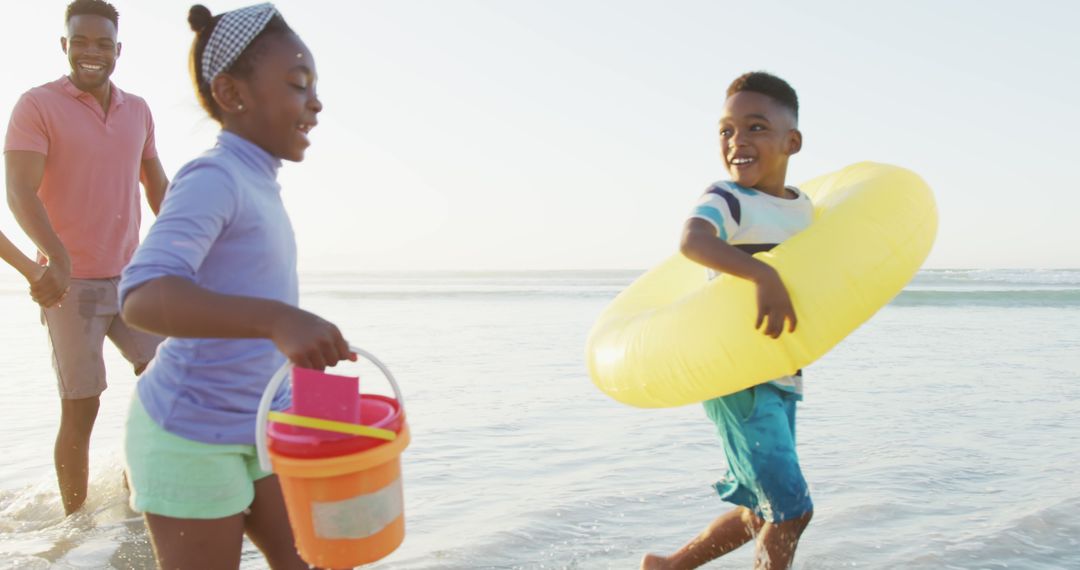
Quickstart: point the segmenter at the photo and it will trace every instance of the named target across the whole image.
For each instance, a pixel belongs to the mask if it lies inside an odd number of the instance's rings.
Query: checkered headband
[[[230,11],[222,15],[213,29],[202,54],[202,77],[208,84],[219,74],[229,68],[246,48],[278,12],[271,3],[263,3]]]

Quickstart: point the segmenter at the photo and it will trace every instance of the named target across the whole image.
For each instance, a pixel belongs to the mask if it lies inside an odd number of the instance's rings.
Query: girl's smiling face
[[[308,134],[317,123],[317,114],[323,109],[316,92],[317,73],[313,56],[303,42],[295,33],[269,35],[257,41],[260,45],[251,47],[258,50],[253,59],[253,72],[249,78],[234,80],[236,100],[235,106],[225,109],[225,128],[253,142],[277,158],[298,162],[303,159],[305,150],[310,144]]]

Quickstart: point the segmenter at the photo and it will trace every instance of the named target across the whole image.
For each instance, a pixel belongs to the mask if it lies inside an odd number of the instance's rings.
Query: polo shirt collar
[[[77,98],[84,96],[93,97],[90,94],[80,89],[73,83],[68,75],[63,75],[60,81],[63,89],[71,96]],[[116,87],[116,86],[110,79],[110,89],[111,93],[110,102],[110,107],[116,106],[122,104],[126,97],[123,91]]]
[[[218,145],[237,155],[240,160],[264,174],[271,179],[275,179],[282,162],[254,143],[232,132],[222,130],[218,136]]]

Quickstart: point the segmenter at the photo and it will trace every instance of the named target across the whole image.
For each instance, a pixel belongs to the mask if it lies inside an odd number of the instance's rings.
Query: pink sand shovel
[[[357,396],[359,388],[359,377],[334,375],[315,370],[298,367],[292,369],[293,412],[298,415],[354,424],[361,424],[361,413],[360,400]],[[298,428],[298,432],[326,437],[336,435],[326,431],[310,428]]]

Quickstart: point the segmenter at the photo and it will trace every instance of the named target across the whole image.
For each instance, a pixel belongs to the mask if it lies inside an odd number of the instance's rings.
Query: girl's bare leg
[[[263,552],[272,570],[308,570],[309,566],[301,559],[297,551],[293,534],[289,523],[284,501],[277,476],[272,475],[255,481],[255,498],[250,508],[250,513],[245,518],[245,530],[249,538]]]
[[[181,519],[146,513],[145,516],[159,568],[166,570],[234,569],[239,567],[244,527],[244,516],[240,514],[218,519]]]

